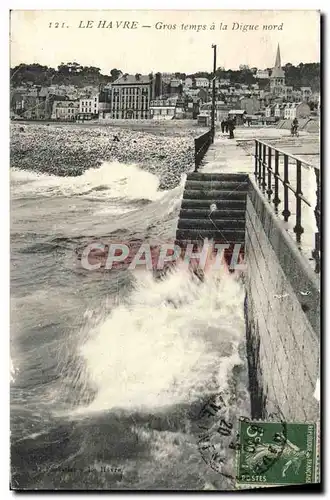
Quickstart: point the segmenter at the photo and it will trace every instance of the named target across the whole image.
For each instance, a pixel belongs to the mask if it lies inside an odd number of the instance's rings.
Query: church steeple
[[[270,89],[273,94],[277,94],[277,95],[281,94],[282,90],[285,85],[285,73],[281,66],[281,63],[280,48],[278,43],[275,62],[270,79]]]
[[[281,68],[281,64],[280,47],[278,43],[277,50],[275,64],[274,68]]]

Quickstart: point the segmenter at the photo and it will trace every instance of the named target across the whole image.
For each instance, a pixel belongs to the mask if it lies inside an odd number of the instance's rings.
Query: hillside
[[[79,87],[90,85],[98,86],[116,80],[121,73],[121,70],[115,68],[111,70],[109,75],[102,75],[98,67],[86,67],[79,64],[80,63],[63,63],[56,69],[36,64],[21,64],[15,67],[10,70],[11,83],[13,87],[30,82],[36,85],[47,86],[54,84],[65,85],[72,85]],[[300,63],[297,67],[289,63],[284,66],[286,80],[286,84],[292,86],[296,89],[306,86],[310,86],[313,92],[320,91],[320,63]],[[218,78],[230,78],[231,84],[250,84],[258,82],[261,89],[268,85],[268,80],[261,80],[254,77],[257,69],[242,65],[241,69],[237,70],[226,70],[223,68],[218,68],[216,73]],[[212,78],[212,74],[207,72],[197,72],[193,74],[187,75],[193,78],[200,77]],[[186,75],[185,73],[176,73],[177,76],[184,79]]]

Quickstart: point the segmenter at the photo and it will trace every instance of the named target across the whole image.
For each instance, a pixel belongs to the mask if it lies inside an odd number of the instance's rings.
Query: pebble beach
[[[114,161],[127,164],[135,164],[147,171],[157,175],[160,179],[160,189],[172,189],[180,182],[181,174],[192,170],[194,162],[194,138],[206,131],[202,129],[174,126],[164,133],[156,128],[152,132],[113,126],[81,126],[74,124],[52,124],[16,123],[11,125],[11,167],[59,176],[80,176],[85,171],[100,165],[105,161],[109,162]]]

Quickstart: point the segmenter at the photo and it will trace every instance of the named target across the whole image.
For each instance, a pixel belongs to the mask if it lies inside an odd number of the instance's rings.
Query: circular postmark
[[[206,464],[216,472],[229,479],[234,480],[234,465],[235,451],[234,442],[237,436],[237,423],[232,411],[230,400],[230,395],[225,392],[212,395],[203,406],[198,415],[197,420],[198,431],[197,444],[201,456]]]

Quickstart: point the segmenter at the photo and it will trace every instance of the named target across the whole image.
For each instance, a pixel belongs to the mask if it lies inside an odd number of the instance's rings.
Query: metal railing
[[[311,203],[304,195],[302,191],[302,167],[314,171],[316,188],[315,192],[316,198],[316,202],[314,208],[314,213],[317,230],[314,233],[314,248],[312,252],[312,257],[315,262],[315,272],[319,274],[321,265],[321,200],[320,169],[317,167],[275,147],[262,141],[255,140],[255,169],[254,174],[258,184],[265,196],[267,195],[268,201],[273,203],[275,213],[279,215],[280,204],[283,203],[283,209],[281,213],[285,222],[288,222],[291,215],[295,216],[295,223],[293,230],[296,236],[297,243],[301,244],[301,237],[304,232],[302,217],[302,202],[309,207],[313,208]],[[295,213],[290,213],[289,198],[289,193],[293,193],[295,200]],[[280,189],[283,195],[283,202],[279,197]],[[283,171],[283,176],[279,171]]]
[[[214,138],[214,134],[212,129],[211,129],[205,133],[194,140],[195,150],[195,172],[197,172],[198,168],[208,149]]]

